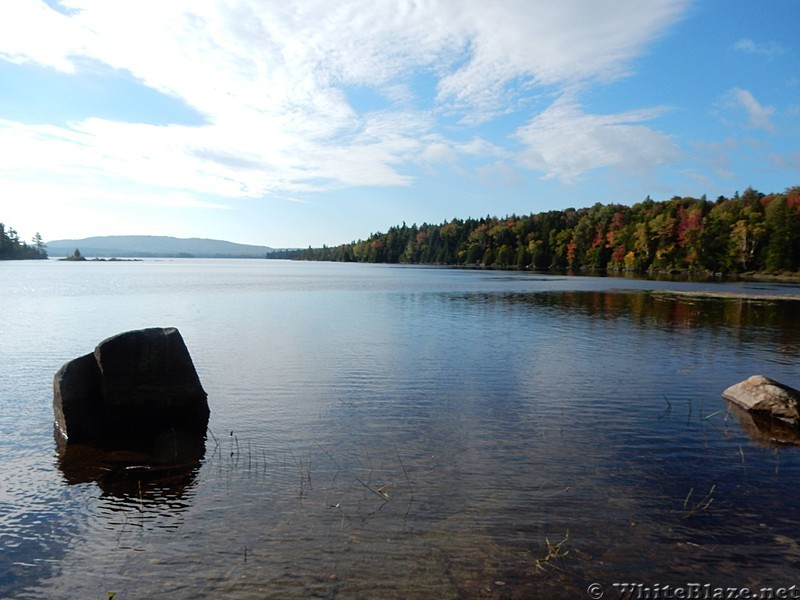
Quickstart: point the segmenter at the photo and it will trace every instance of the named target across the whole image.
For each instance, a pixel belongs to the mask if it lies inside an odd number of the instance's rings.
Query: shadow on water
[[[96,483],[105,495],[121,498],[158,499],[179,500],[194,483],[205,453],[205,438],[171,430],[149,440],[129,441],[109,447],[101,447],[82,444],[67,444],[56,430],[55,434],[59,468],[67,484]]]
[[[38,591],[38,583],[63,572],[61,565],[73,553],[75,539],[91,539],[95,552],[108,553],[121,551],[137,542],[136,532],[175,531],[184,524],[187,510],[192,506],[198,474],[203,463],[206,447],[205,437],[182,435],[170,432],[144,443],[127,443],[112,447],[67,444],[55,429],[54,467],[47,468],[41,464],[42,453],[34,449],[2,457],[14,466],[14,477],[3,483],[0,510],[0,597],[40,598],[49,597],[74,597],[68,592]],[[103,531],[115,531],[113,545],[103,544]],[[52,480],[42,479],[41,472],[52,472]],[[46,444],[47,436],[44,432],[41,445]]]
[[[789,424],[762,414],[747,411],[728,401],[728,409],[731,415],[735,416],[742,428],[754,442],[760,445],[771,447],[792,446],[800,446],[800,431]]]

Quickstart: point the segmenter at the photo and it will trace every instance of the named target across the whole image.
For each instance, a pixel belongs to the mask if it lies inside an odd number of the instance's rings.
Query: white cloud
[[[737,88],[733,88],[726,93],[724,100],[725,104],[732,109],[744,109],[748,117],[748,126],[754,129],[763,129],[770,132],[774,132],[776,128],[771,119],[775,112],[773,107],[760,104],[755,98],[752,93],[747,90]]]
[[[441,141],[435,141],[426,146],[422,154],[422,158],[423,162],[431,164],[442,163],[455,163],[457,160],[457,154],[453,148],[448,144]]]
[[[516,137],[526,148],[519,156],[520,163],[525,167],[545,173],[545,178],[556,178],[564,182],[573,182],[586,171],[606,167],[615,167],[642,173],[657,165],[679,159],[680,153],[674,142],[667,135],[640,124],[655,118],[664,111],[660,108],[609,115],[595,115],[585,113],[579,104],[568,97],[562,97],[516,132]]]
[[[729,137],[719,142],[695,142],[691,144],[697,151],[697,160],[705,165],[718,177],[722,179],[731,180],[735,178],[735,173],[733,165],[732,157],[743,146],[742,141]]]
[[[477,124],[524,105],[536,85],[552,92],[625,76],[646,46],[680,17],[689,0],[585,0],[550,4],[515,0],[499,3],[471,0],[461,2],[344,0],[263,1],[173,0],[62,0],[66,15],[51,9],[39,0],[0,2],[0,58],[20,63],[34,62],[80,76],[80,60],[92,59],[129,73],[143,84],[183,101],[205,117],[203,126],[158,126],[93,118],[67,126],[0,123],[0,175],[39,170],[89,178],[116,178],[139,185],[228,198],[302,193],[346,186],[403,186],[412,182],[404,167],[421,161],[448,161],[464,155],[506,159],[511,154],[478,135],[466,143],[444,139],[436,118],[454,114],[463,125]],[[560,102],[533,119],[518,135],[528,148],[519,163],[567,181],[592,168],[668,157],[675,150],[664,135],[633,123],[652,118],[648,111],[605,116],[584,115],[577,106]],[[390,108],[360,114],[347,98],[352,86],[365,86],[384,96]],[[433,80],[433,88],[423,93],[416,87],[420,73]]]
[[[800,171],[800,152],[796,151],[794,152],[789,152],[784,154],[774,153],[770,153],[768,156],[769,161],[774,165],[781,169]]]
[[[162,188],[150,188],[143,186],[134,189],[127,185],[123,191],[111,181],[92,179],[79,180],[68,186],[59,183],[44,181],[20,180],[5,178],[0,183],[0,196],[12,200],[16,203],[40,207],[45,203],[52,206],[73,207],[92,204],[113,203],[119,202],[134,205],[141,204],[180,209],[193,208],[227,210],[232,208],[225,204],[211,201],[192,195],[180,190],[166,190]]]
[[[61,236],[66,222],[70,233],[62,237],[87,237],[112,228],[114,234],[138,234],[144,231],[154,234],[192,236],[191,217],[212,213],[215,221],[219,219],[220,211],[229,211],[231,207],[212,198],[179,190],[133,185],[129,183],[90,177],[51,177],[45,180],[40,174],[34,178],[0,177],[0,196],[3,208],[3,218],[29,239],[38,230],[48,239]],[[152,208],[157,208],[158,218],[153,217]]]
[[[764,56],[768,58],[772,58],[786,53],[786,49],[778,43],[772,41],[761,43],[757,43],[748,38],[742,38],[733,46],[736,50],[747,53]]]
[[[523,177],[505,161],[497,161],[490,164],[482,165],[476,168],[476,173],[480,181],[487,184],[499,183],[505,185],[521,185],[526,181]]]
[[[545,3],[523,0],[489,3],[477,0],[459,7],[459,14],[452,17],[460,20],[468,37],[468,47],[465,51],[465,64],[442,78],[439,88],[439,99],[467,112],[466,121],[478,121],[502,112],[515,99],[508,86],[521,81],[530,84],[564,87],[587,81],[610,81],[630,73],[630,63],[642,50],[679,17],[688,2],[667,0],[647,3],[627,0],[552,2]]]
[[[82,33],[69,17],[51,9],[43,2],[36,0],[22,0],[15,2],[4,2],[0,4],[0,58],[19,63],[32,62],[47,65],[66,72],[75,71],[71,56],[87,53],[82,40]]]

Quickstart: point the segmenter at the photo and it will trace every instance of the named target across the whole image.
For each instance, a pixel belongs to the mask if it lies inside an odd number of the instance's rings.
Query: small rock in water
[[[788,423],[795,427],[800,427],[800,391],[780,383],[761,375],[753,375],[747,379],[728,388],[721,394],[724,398],[748,411],[772,417]]]

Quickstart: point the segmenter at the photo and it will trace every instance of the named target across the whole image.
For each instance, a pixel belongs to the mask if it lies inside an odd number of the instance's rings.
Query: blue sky
[[[605,203],[633,204],[648,196],[659,201],[678,195],[717,197],[751,188],[774,193],[800,183],[800,3],[796,0],[566,0],[559,2],[460,0],[336,0],[169,0],[12,0],[0,3],[0,219],[29,240],[37,231],[47,240],[104,235],[139,234],[213,238],[279,247],[346,243],[400,223],[438,223],[455,218],[528,213]]]

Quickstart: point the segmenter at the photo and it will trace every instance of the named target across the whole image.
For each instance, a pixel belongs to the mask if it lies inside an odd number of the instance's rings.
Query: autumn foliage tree
[[[800,185],[780,193],[765,195],[750,188],[730,198],[720,197],[713,202],[705,198],[677,197],[659,203],[648,198],[631,206],[612,204],[523,215],[460,220],[456,219],[441,224],[403,225],[349,244],[302,251],[296,256],[300,259],[419,264],[465,265],[540,270],[599,270],[658,271],[679,270],[728,273],[743,272],[783,273],[800,271]]]

